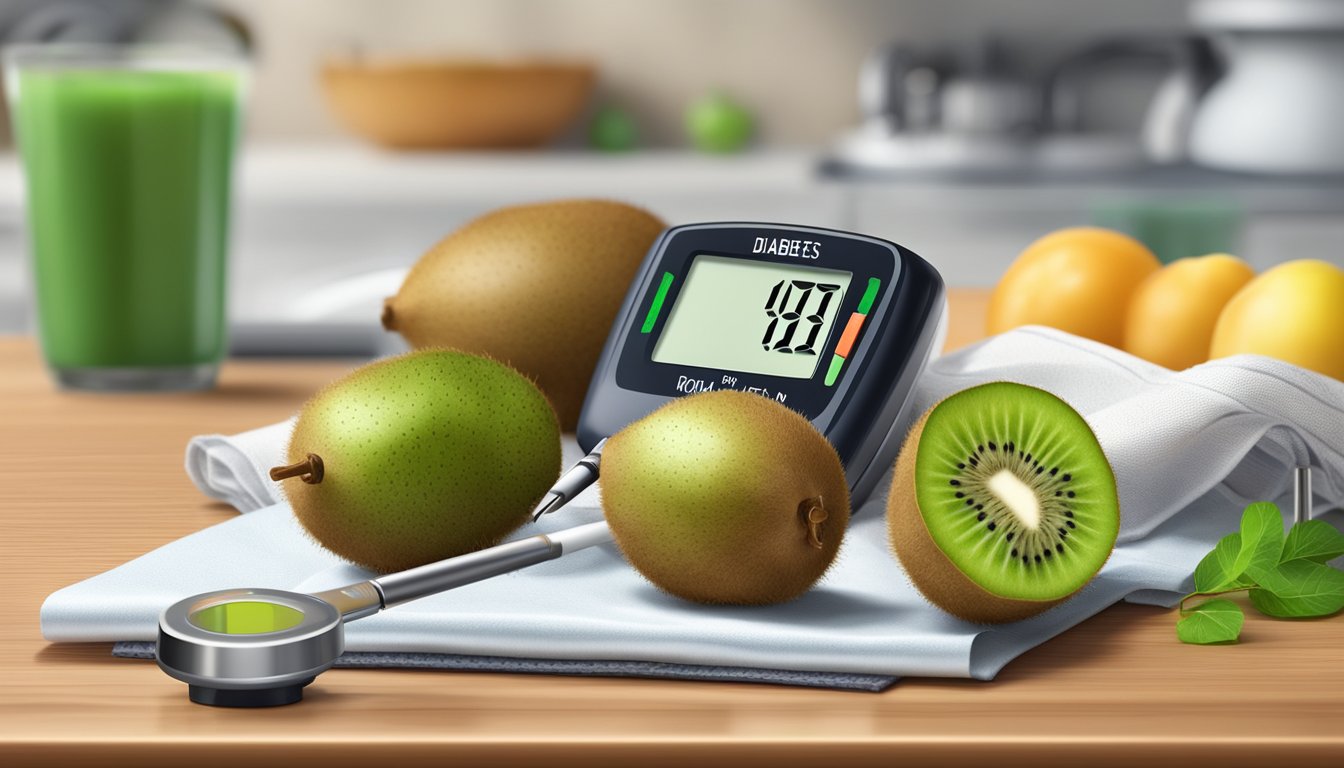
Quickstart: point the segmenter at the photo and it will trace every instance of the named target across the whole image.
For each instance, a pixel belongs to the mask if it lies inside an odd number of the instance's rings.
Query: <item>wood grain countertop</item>
[[[189,704],[183,686],[145,662],[112,658],[107,644],[49,645],[40,636],[37,611],[46,594],[235,514],[201,496],[181,470],[187,438],[202,432],[231,433],[283,419],[320,386],[354,365],[348,361],[230,361],[214,392],[167,395],[104,395],[56,391],[45,374],[33,339],[0,337],[0,562],[5,590],[0,609],[0,763],[181,765],[316,764],[660,765],[689,763],[790,764],[1090,765],[1159,763],[1292,766],[1344,764],[1344,617],[1292,623],[1249,616],[1240,645],[1196,648],[1176,641],[1172,611],[1119,605],[1011,662],[992,683],[909,678],[882,694],[812,690],[760,685],[394,670],[334,670],[324,674],[300,705],[266,710],[223,710]],[[949,347],[961,346],[981,335],[985,293],[954,291]]]

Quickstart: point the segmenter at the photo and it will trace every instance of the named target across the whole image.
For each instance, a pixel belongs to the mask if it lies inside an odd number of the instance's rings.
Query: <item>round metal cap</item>
[[[298,701],[303,686],[329,667],[343,653],[343,624],[340,612],[329,603],[311,595],[261,588],[222,590],[186,598],[167,608],[160,617],[156,661],[168,675],[189,684],[194,702],[226,706],[270,706]]]

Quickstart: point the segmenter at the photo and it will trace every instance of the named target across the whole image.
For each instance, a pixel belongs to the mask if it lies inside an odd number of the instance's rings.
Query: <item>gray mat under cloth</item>
[[[740,667],[728,667],[635,661],[536,659],[432,653],[387,653],[346,651],[333,665],[337,668],[390,668],[580,676],[589,676],[753,683],[854,691],[881,692],[892,686],[900,678],[888,676],[848,673],[809,672]],[[123,641],[114,644],[112,654],[117,657],[153,660],[156,644],[145,641]]]

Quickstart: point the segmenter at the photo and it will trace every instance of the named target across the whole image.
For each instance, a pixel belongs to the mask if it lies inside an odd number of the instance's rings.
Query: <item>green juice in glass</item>
[[[41,48],[33,48],[27,58],[10,55],[9,87],[13,119],[27,180],[29,233],[42,348],[57,378],[67,386],[107,389],[193,388],[211,385],[226,348],[225,317],[226,260],[232,157],[238,131],[241,72],[232,65],[193,67],[191,60],[164,63],[132,54],[109,65],[76,54],[50,61]]]

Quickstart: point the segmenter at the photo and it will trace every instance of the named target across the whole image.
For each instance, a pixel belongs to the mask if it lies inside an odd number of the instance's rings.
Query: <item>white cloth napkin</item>
[[[214,434],[196,436],[188,442],[184,466],[190,479],[207,496],[226,502],[241,512],[248,512],[278,503],[284,498],[279,484],[269,479],[269,468],[288,463],[285,459],[288,440],[296,419],[292,419],[229,436]]]
[[[609,545],[409,604],[348,625],[347,647],[354,651],[466,654],[562,659],[614,659],[822,672],[991,678],[1013,657],[1122,599],[1167,604],[1187,588],[1194,565],[1222,534],[1235,529],[1244,502],[1264,498],[1287,504],[1288,474],[1299,461],[1316,466],[1317,510],[1335,508],[1344,498],[1344,384],[1258,356],[1229,358],[1176,374],[1100,345],[1047,329],[1027,328],[1005,334],[938,360],[924,376],[916,396],[921,410],[951,392],[984,381],[1015,380],[1049,389],[1075,405],[1092,425],[1116,470],[1123,507],[1121,543],[1100,575],[1074,599],[1035,618],[993,629],[961,622],[932,607],[915,592],[887,548],[880,494],[858,511],[836,565],[816,589],[793,603],[765,608],[706,608],[666,597],[638,576]],[[152,640],[158,614],[167,603],[196,592],[243,585],[314,591],[368,576],[311,543],[282,503],[209,528],[51,595],[42,608],[42,633],[52,641]],[[262,471],[277,460],[289,427],[279,424],[235,438],[197,438],[189,451],[188,470],[201,488],[246,510],[279,498]],[[564,510],[517,533],[523,536],[599,519],[599,497],[590,491]],[[577,459],[578,447],[568,440],[565,459]]]

